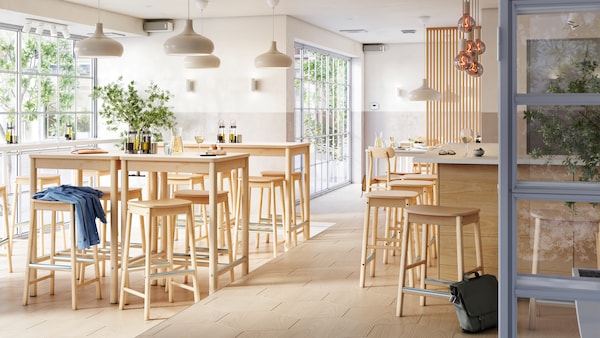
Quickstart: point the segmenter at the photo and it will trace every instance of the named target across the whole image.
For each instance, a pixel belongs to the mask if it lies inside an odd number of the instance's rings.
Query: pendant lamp
[[[94,34],[90,37],[76,42],[74,49],[74,51],[77,57],[88,57],[92,58],[113,57],[121,57],[123,53],[123,46],[117,41],[106,36],[103,31],[103,25],[99,19],[99,14],[100,10],[99,5],[99,0],[97,6],[98,12],[98,16]]]
[[[409,100],[414,101],[435,101],[440,100],[441,96],[439,92],[429,87],[426,76],[427,70],[427,62],[428,61],[424,60],[425,67],[424,71],[425,75],[425,78],[423,78],[422,85],[418,88],[410,92],[408,96]],[[425,39],[425,44],[427,44],[426,29],[426,21],[430,18],[427,16],[420,17],[423,24],[424,35]],[[427,51],[427,48],[424,49]],[[427,57],[425,54],[425,58]]]
[[[193,28],[193,22],[190,18],[189,0],[188,0],[187,17],[186,23],[183,32],[165,41],[164,45],[164,50],[167,55],[202,55],[211,54],[214,49],[214,45],[211,40],[195,32]]]
[[[220,59],[216,56],[212,54],[206,55],[200,55],[186,56],[184,59],[184,68],[196,69],[209,68],[218,68],[220,65]],[[200,33],[203,34],[203,13],[208,4],[208,0],[197,0],[196,2],[197,6],[201,8],[201,26]]]
[[[274,11],[280,0],[267,0],[267,5],[272,8],[272,40],[270,49],[266,52],[260,55],[255,58],[255,66],[258,68],[270,67],[273,68],[286,68],[292,66],[292,59],[287,55],[278,51],[277,49],[276,42],[274,37],[275,23]]]

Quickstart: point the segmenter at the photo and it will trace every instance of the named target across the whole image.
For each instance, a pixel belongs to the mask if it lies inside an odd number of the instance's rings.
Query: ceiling
[[[424,41],[422,16],[429,16],[427,27],[444,27],[456,25],[462,10],[462,0],[281,0],[274,10],[276,15],[287,15],[340,34],[362,43],[406,43]],[[95,8],[99,5],[101,9],[144,19],[185,19],[188,15],[188,0],[64,0],[64,1]],[[203,14],[196,0],[189,0],[190,18],[200,18],[201,14],[204,18],[272,15],[272,10],[267,4],[267,0],[210,0]],[[499,0],[471,0],[479,2],[479,8],[496,8]],[[364,30],[367,32],[349,33],[339,32],[342,30]],[[416,33],[402,33],[402,30],[416,30]]]

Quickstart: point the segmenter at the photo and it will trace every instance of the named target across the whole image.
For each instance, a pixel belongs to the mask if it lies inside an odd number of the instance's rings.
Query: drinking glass
[[[204,139],[204,133],[200,130],[195,130],[194,133],[194,139],[195,141],[198,145],[198,150],[200,153],[201,149],[201,143],[203,143]]]
[[[472,129],[465,128],[460,131],[460,138],[463,143],[465,143],[466,147],[466,150],[465,157],[469,156],[468,155],[469,148],[469,144],[473,139]]]

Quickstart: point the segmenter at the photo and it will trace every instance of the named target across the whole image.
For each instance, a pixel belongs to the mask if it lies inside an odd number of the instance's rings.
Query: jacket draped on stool
[[[100,243],[96,222],[96,218],[99,218],[102,222],[106,223],[105,215],[99,198],[103,196],[103,192],[89,187],[62,185],[57,187],[50,187],[43,191],[36,192],[32,198],[47,201],[59,201],[74,204],[75,210],[76,224],[78,235],[77,242],[77,246],[79,250],[88,249],[92,246]]]

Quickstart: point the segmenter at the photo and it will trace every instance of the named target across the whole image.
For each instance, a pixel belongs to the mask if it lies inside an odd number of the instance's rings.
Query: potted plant
[[[558,106],[539,108],[524,111],[524,117],[528,122],[530,128],[529,132],[539,133],[542,142],[531,150],[531,156],[535,158],[546,157],[549,161],[557,155],[565,155],[563,162],[570,174],[576,175],[580,181],[600,181],[600,106],[578,105],[571,106]],[[590,59],[589,52],[585,51],[581,59],[571,62],[570,67],[564,67],[564,71],[548,84],[546,89],[548,93],[600,93],[600,79],[596,71],[599,62]]]
[[[139,139],[143,131],[151,131],[153,140],[158,141],[162,140],[161,130],[172,129],[176,124],[176,118],[170,107],[167,105],[172,96],[169,91],[160,89],[155,83],[151,83],[148,87],[141,92],[136,88],[136,84],[133,80],[125,85],[121,76],[117,81],[101,86],[94,87],[92,94],[92,98],[101,100],[101,106],[99,112],[100,117],[104,118],[109,129],[115,131],[120,130],[120,135],[125,140],[129,132],[134,131]]]

